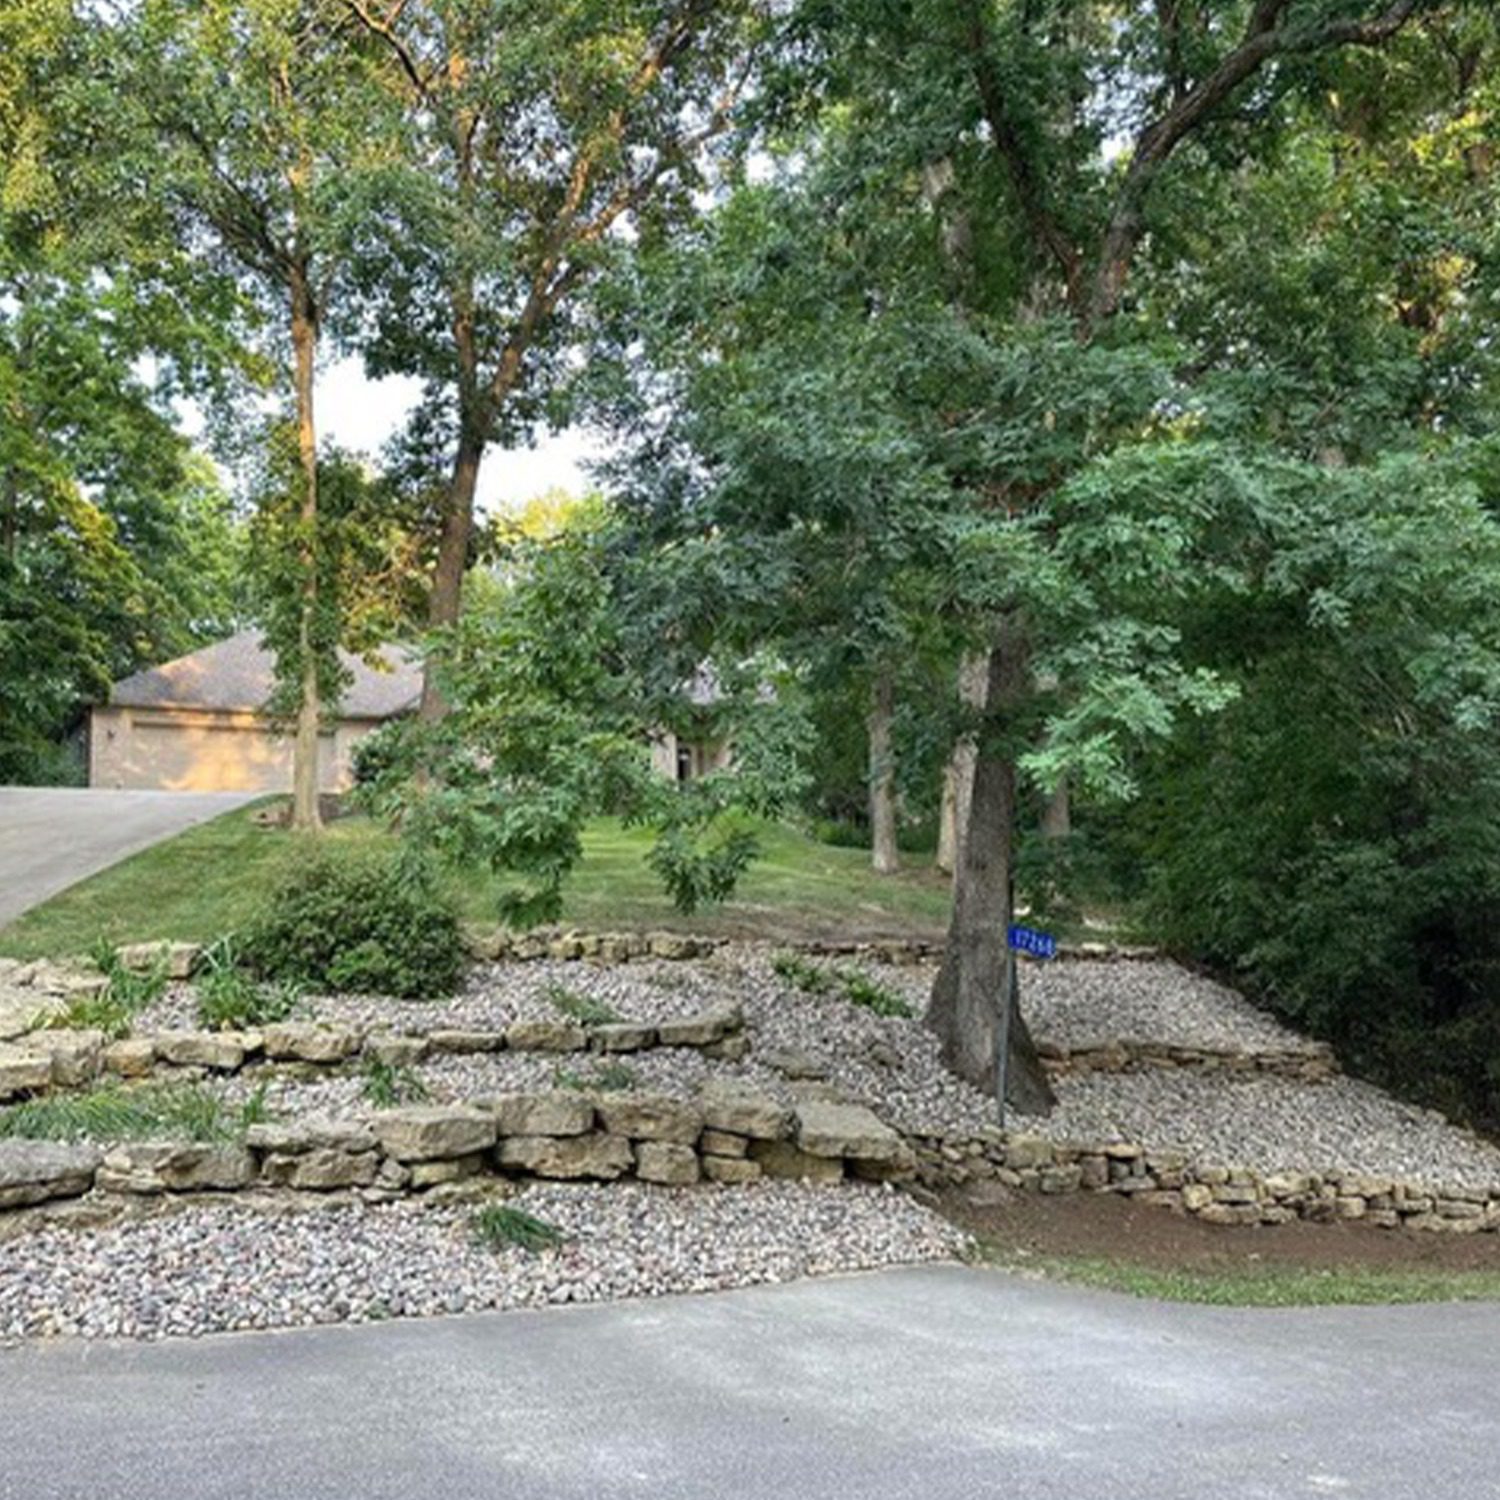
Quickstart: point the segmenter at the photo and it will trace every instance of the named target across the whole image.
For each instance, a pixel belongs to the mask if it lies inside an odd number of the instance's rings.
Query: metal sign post
[[[1057,940],[1048,933],[1011,923],[1007,932],[1007,958],[1006,977],[999,999],[1000,1010],[997,1027],[996,1100],[1000,1129],[1005,1127],[1010,1021],[1013,1008],[1018,1004],[1018,971],[1016,953],[1022,950],[1041,960],[1056,958]]]

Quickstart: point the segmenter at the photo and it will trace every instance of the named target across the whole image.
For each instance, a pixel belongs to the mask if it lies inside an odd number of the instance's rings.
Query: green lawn
[[[674,910],[643,860],[651,835],[603,819],[585,831],[585,859],[569,888],[565,921],[593,929],[661,927],[724,935],[778,938],[936,936],[944,929],[948,908],[948,881],[924,860],[908,859],[909,868],[893,878],[873,875],[865,851],[822,845],[787,827],[768,825],[761,830],[762,856],[743,881],[736,901],[686,919]],[[279,862],[295,855],[296,840],[283,830],[257,826],[244,808],[187,831],[72,887],[0,930],[0,955],[23,957],[84,953],[101,937],[120,942],[162,938],[205,942],[239,925],[273,882]],[[485,871],[456,872],[452,885],[467,918],[492,920],[497,881]],[[324,836],[335,842],[370,843],[389,837],[369,821],[354,817],[334,823]]]
[[[1500,1271],[1438,1268],[1373,1267],[1357,1264],[1315,1267],[1275,1264],[1254,1268],[1173,1268],[1135,1264],[1127,1260],[1069,1256],[1033,1258],[1018,1262],[1001,1253],[986,1256],[996,1268],[1081,1284],[1150,1299],[1221,1306],[1268,1307],[1358,1305],[1500,1300]]]

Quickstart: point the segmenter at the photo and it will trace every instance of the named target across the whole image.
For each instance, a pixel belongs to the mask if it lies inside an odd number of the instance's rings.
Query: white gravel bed
[[[1034,1035],[1040,1040],[1076,1047],[1119,1039],[1213,1049],[1277,1050],[1309,1048],[1314,1044],[1265,1014],[1236,992],[1169,961],[1117,961],[1069,960],[1051,963],[1027,963],[1021,970],[1023,1004]]]
[[[150,1338],[535,1306],[719,1289],[950,1257],[963,1250],[964,1236],[905,1195],[872,1186],[815,1187],[781,1182],[731,1188],[665,1189],[639,1185],[532,1185],[509,1201],[565,1233],[562,1247],[534,1255],[510,1246],[491,1251],[472,1242],[471,1207],[410,1201],[378,1206],[342,1205],[274,1215],[231,1204],[198,1205],[98,1230],[47,1227],[0,1244],[0,1342],[57,1335]]]
[[[1311,1084],[1264,1076],[1225,1077],[1169,1069],[1118,1075],[1093,1074],[1060,1080],[1058,1106],[1048,1118],[1024,1121],[1025,1129],[1059,1141],[1123,1141],[1158,1149],[1181,1151],[1206,1164],[1249,1167],[1260,1171],[1338,1171],[1399,1178],[1431,1186],[1449,1185],[1483,1189],[1500,1184],[1500,1149],[1432,1112],[1396,1100],[1373,1086],[1346,1077]]]

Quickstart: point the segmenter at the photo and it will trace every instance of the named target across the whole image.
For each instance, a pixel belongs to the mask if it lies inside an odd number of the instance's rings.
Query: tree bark
[[[882,667],[875,673],[867,722],[869,749],[869,804],[872,835],[872,862],[875,872],[883,874],[896,873],[900,863],[897,845],[895,771],[892,737],[894,714],[894,677],[889,668]]]
[[[316,535],[318,515],[316,434],[314,404],[315,359],[318,334],[317,312],[305,267],[295,263],[290,274],[291,328],[295,366],[295,411],[302,490],[299,511],[302,578],[298,628],[300,686],[294,743],[292,828],[311,832],[321,827],[319,800],[319,756],[321,711],[314,625],[318,606],[318,577]]]
[[[1003,1037],[1008,1055],[1006,1103],[1027,1114],[1045,1113],[1056,1102],[1019,1009],[1007,939],[1013,906],[1012,882],[1016,801],[1016,772],[1013,748],[998,739],[1013,729],[1008,720],[1027,692],[1029,671],[1023,635],[1014,617],[1004,619],[986,664],[986,705],[993,719],[976,750],[972,795],[956,870],[953,911],[943,961],[932,992],[924,1021],[937,1035],[944,1064],[981,1090],[995,1092],[999,1051]]]
[[[438,553],[429,600],[428,621],[432,627],[455,625],[461,614],[463,580],[471,541],[477,482],[485,444],[481,434],[466,424],[461,433],[444,507]],[[429,662],[424,670],[420,717],[430,722],[442,717],[446,709],[436,683],[433,667]]]
[[[974,773],[975,747],[972,735],[966,733],[957,737],[945,768],[942,804],[940,814],[939,842],[936,862],[939,869],[951,875],[956,872],[964,831],[967,825]],[[958,670],[958,692],[961,701],[969,711],[984,708],[988,671],[987,657],[979,653],[969,653],[963,657]]]
[[[1041,829],[1043,837],[1050,840],[1067,839],[1071,833],[1071,800],[1068,782],[1065,777],[1057,785],[1048,800],[1043,813]]]

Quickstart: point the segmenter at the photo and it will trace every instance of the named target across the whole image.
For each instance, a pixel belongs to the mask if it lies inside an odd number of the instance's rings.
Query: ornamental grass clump
[[[268,1118],[264,1084],[236,1106],[199,1085],[144,1084],[132,1087],[107,1084],[84,1092],[48,1095],[0,1110],[0,1138],[113,1141],[160,1138],[212,1143],[240,1140],[249,1126]]]
[[[558,1228],[522,1210],[509,1205],[489,1205],[478,1210],[470,1220],[474,1242],[480,1247],[494,1252],[511,1245],[533,1254],[560,1247],[566,1238]]]

